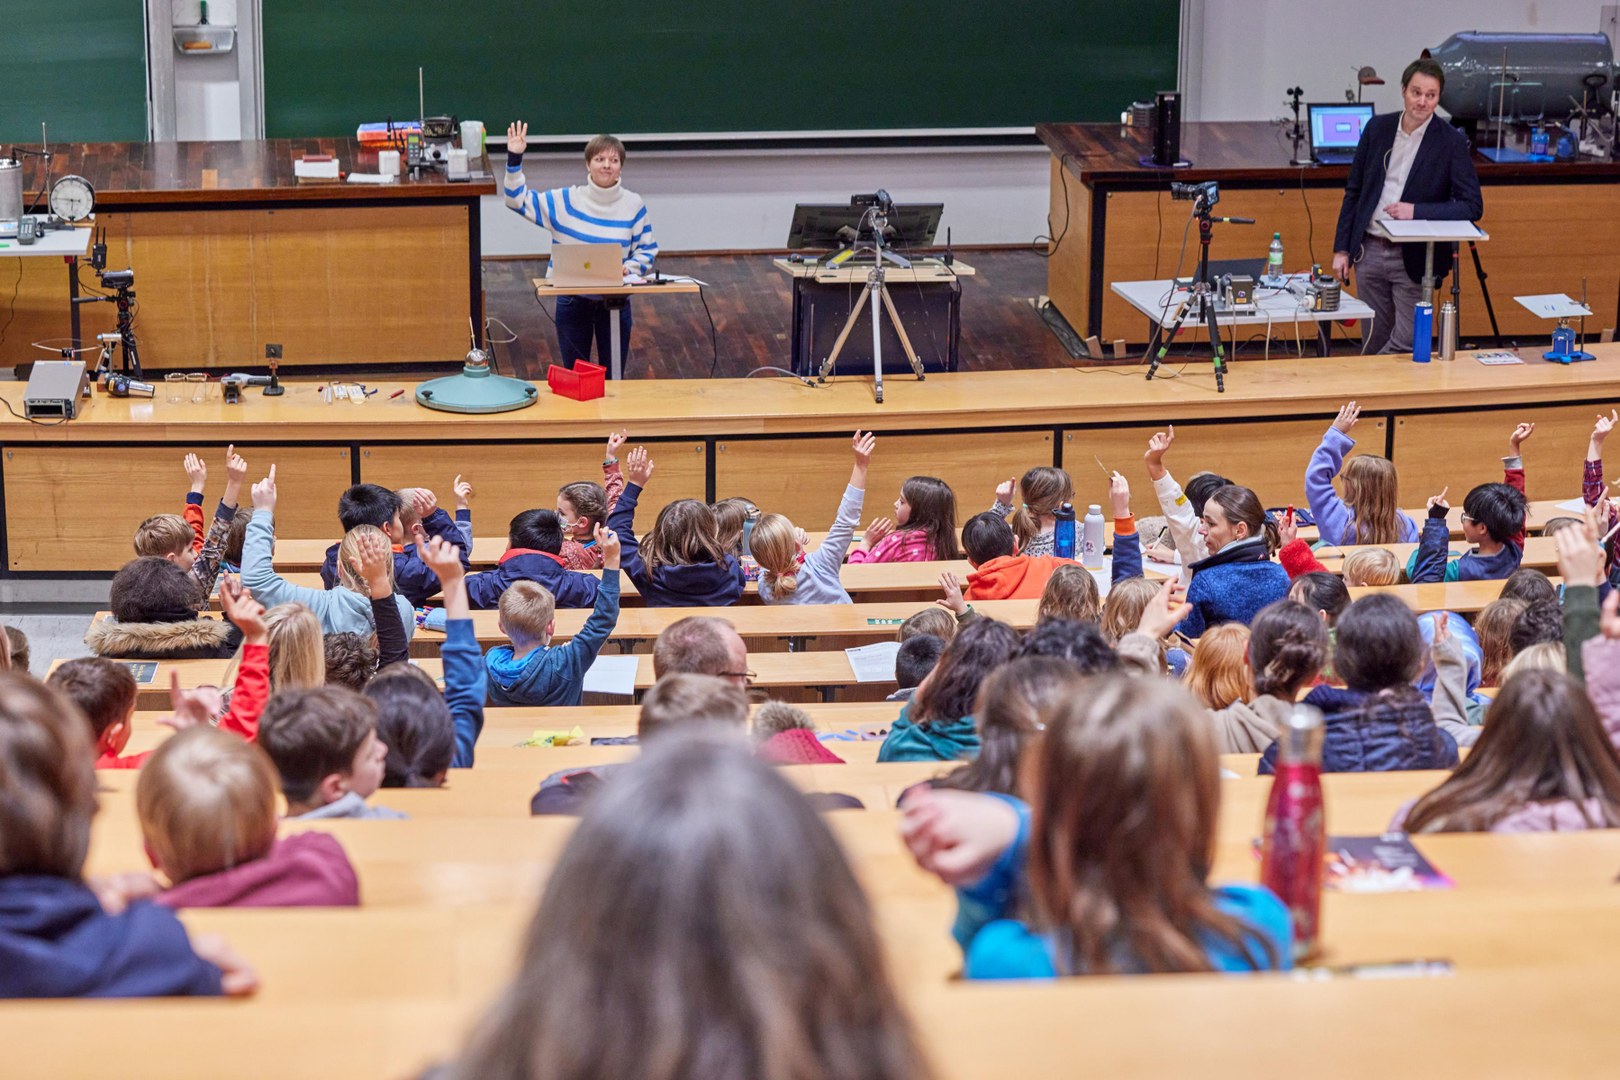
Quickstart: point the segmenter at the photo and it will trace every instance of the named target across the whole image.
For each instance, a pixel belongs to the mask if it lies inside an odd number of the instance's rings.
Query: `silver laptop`
[[[570,287],[617,287],[623,285],[623,248],[617,243],[554,244],[551,250],[549,279],[552,285]]]

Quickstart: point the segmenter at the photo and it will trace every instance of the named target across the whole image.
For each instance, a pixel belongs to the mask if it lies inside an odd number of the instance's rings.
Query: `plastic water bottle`
[[[1550,159],[1550,134],[1544,125],[1538,124],[1532,133],[1530,143],[1530,157],[1538,159]]]
[[[1099,504],[1091,504],[1085,518],[1080,550],[1080,563],[1088,569],[1101,569],[1104,564],[1104,521]]]
[[[1280,236],[1280,232],[1275,232],[1269,246],[1266,265],[1265,282],[1268,286],[1281,286],[1283,277],[1284,249]]]
[[[1055,519],[1054,540],[1054,556],[1071,559],[1075,558],[1076,540],[1076,514],[1072,503],[1064,501],[1054,514]]]
[[[1320,930],[1320,905],[1326,841],[1321,766],[1324,727],[1322,714],[1310,706],[1296,705],[1279,734],[1275,777],[1267,802],[1262,843],[1260,879],[1288,907],[1293,923],[1295,960],[1307,957],[1317,948]]]

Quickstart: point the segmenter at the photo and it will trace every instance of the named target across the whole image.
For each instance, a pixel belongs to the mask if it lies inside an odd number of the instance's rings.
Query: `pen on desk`
[[[389,400],[393,400],[398,398],[404,394],[405,390],[401,388],[390,395]]]

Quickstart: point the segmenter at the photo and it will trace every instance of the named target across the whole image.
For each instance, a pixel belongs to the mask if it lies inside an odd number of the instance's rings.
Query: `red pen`
[[[395,399],[401,396],[406,392],[403,388],[398,390],[391,394],[389,400]]]
[[[1295,510],[1293,505],[1288,505],[1286,512],[1286,520],[1291,525],[1294,519]]]

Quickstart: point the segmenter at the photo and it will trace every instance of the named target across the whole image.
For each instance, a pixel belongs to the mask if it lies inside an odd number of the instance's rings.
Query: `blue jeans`
[[[557,298],[555,318],[562,364],[570,367],[575,359],[591,359],[593,336],[596,348],[596,363],[609,368],[611,359],[610,326],[611,310],[602,299],[586,296],[562,296]],[[622,359],[627,366],[630,354],[632,319],[628,299],[619,313]]]

